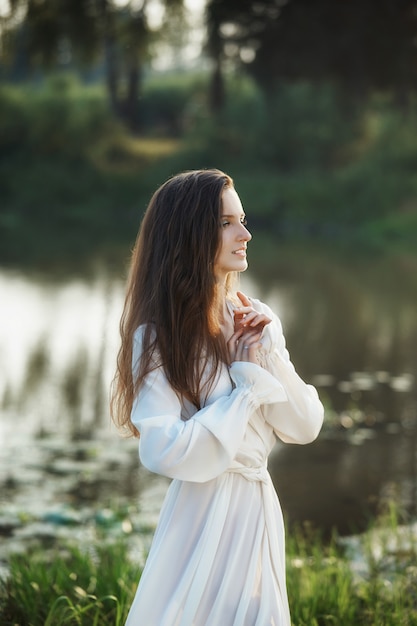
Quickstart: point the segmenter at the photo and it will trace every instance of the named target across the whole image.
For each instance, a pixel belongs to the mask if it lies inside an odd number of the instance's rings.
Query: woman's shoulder
[[[159,353],[156,340],[156,331],[153,323],[146,323],[137,327],[133,335],[132,356],[132,362],[134,367],[137,367],[140,360],[146,354],[149,356],[150,362],[154,367],[158,367],[160,363]]]
[[[146,334],[149,336],[151,340],[155,339],[156,335],[155,327],[153,323],[145,323],[138,326],[134,332],[133,337],[134,341],[137,342],[142,343]]]
[[[137,357],[141,355],[144,350],[149,349],[149,347],[155,344],[156,338],[156,331],[153,323],[146,323],[138,326],[134,332],[133,337],[133,352]]]

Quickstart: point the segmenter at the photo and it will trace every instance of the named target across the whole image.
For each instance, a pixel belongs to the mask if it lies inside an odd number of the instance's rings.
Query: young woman
[[[125,626],[291,626],[285,578],[284,526],[280,506],[267,469],[267,458],[278,437],[285,442],[304,444],[316,439],[322,424],[324,410],[314,387],[304,383],[296,373],[286,349],[280,321],[266,305],[235,290],[234,278],[247,268],[246,250],[251,239],[242,205],[229,176],[215,169],[185,172],[170,179],[156,191],[145,214],[133,254],[121,327],[122,340],[112,402],[113,416],[119,425],[139,437],[139,452],[142,464],[150,470],[173,479],[167,492],[151,549]]]

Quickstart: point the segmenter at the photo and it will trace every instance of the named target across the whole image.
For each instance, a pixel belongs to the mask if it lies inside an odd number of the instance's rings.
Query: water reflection
[[[316,443],[307,448],[279,446],[270,464],[271,471],[289,520],[311,520],[324,528],[334,523],[343,532],[363,528],[370,513],[374,513],[389,496],[414,517],[417,513],[417,401],[416,388],[417,364],[417,286],[414,278],[416,263],[386,260],[372,260],[360,265],[321,263],[292,274],[290,282],[285,276],[258,283],[260,294],[266,301],[274,302],[282,317],[292,357],[302,375],[316,385],[327,408],[326,415],[327,430]]]
[[[355,266],[315,259],[314,263],[295,264],[287,274],[282,268],[271,276],[256,269],[242,280],[242,289],[268,302],[281,316],[292,358],[301,374],[318,387],[326,408],[326,426],[318,442],[306,447],[278,445],[269,465],[289,521],[310,520],[326,529],[336,524],[342,532],[361,528],[369,515],[388,497],[393,497],[407,510],[416,516],[417,478],[417,401],[416,394],[417,356],[416,287],[414,279],[417,262],[379,265],[372,262]],[[69,277],[59,280],[13,272],[0,271],[0,439],[0,534],[15,536],[22,524],[22,513],[38,521],[65,520],[74,510],[83,511],[104,510],[136,506],[139,493],[146,493],[137,512],[153,522],[167,482],[152,478],[138,466],[136,442],[120,440],[109,422],[108,391],[118,345],[118,327],[124,288],[122,279],[110,275],[106,268],[99,267],[92,277]],[[125,530],[131,525],[132,509],[124,519]],[[143,528],[147,523],[143,516],[132,526]]]
[[[19,424],[32,433],[69,432],[75,435],[80,427],[90,432],[94,424],[101,428],[109,426],[103,420],[103,414],[107,415],[108,388],[114,368],[114,359],[118,341],[117,332],[123,294],[123,282],[111,280],[102,270],[94,278],[86,279],[74,277],[59,283],[40,277],[27,277],[19,273],[0,272],[1,307],[0,312],[0,398],[5,409],[17,414]],[[10,421],[4,415],[1,421],[2,429],[8,428]]]

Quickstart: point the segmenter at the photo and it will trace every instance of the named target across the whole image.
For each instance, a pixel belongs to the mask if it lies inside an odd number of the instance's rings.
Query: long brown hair
[[[219,169],[185,171],[169,179],[153,195],[143,219],[132,255],[125,302],[120,325],[121,343],[112,390],[111,409],[113,420],[131,435],[138,436],[138,432],[130,420],[133,401],[146,375],[158,364],[162,365],[170,384],[180,397],[185,397],[200,409],[203,388],[202,377],[204,371],[204,388],[209,388],[215,378],[220,363],[227,362],[227,349],[219,326],[218,313],[218,293],[213,267],[220,243],[220,217],[223,190],[233,186],[233,180]],[[134,334],[139,325],[144,325],[142,354],[132,376],[132,357]]]

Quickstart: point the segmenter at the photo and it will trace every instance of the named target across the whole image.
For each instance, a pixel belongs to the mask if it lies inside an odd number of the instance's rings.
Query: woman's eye
[[[241,223],[245,226],[246,226],[248,222],[247,223],[247,219],[246,217],[241,219]]]
[[[228,221],[222,221],[222,223],[221,224],[223,228],[230,224],[230,222]]]

